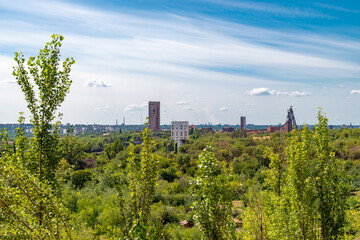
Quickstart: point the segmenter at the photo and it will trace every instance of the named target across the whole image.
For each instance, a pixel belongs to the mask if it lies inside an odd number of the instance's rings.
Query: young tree
[[[314,139],[316,148],[315,163],[315,186],[319,203],[318,210],[320,218],[321,235],[323,239],[336,239],[340,237],[342,232],[342,228],[345,222],[345,213],[346,199],[349,189],[348,180],[345,171],[343,162],[336,158],[334,152],[331,152],[329,141],[329,132],[327,126],[328,119],[319,111],[318,118],[319,122],[315,128]]]
[[[64,100],[65,96],[69,92],[69,88],[72,82],[69,78],[71,67],[75,62],[71,57],[62,62],[62,69],[60,69],[61,62],[60,59],[60,49],[63,36],[54,34],[51,42],[47,43],[44,49],[41,49],[37,57],[30,57],[27,62],[28,70],[26,69],[24,55],[20,52],[15,53],[15,60],[18,64],[14,68],[13,73],[24,94],[28,104],[27,106],[31,114],[31,122],[33,125],[33,130],[34,136],[31,140],[31,147],[26,164],[30,171],[38,176],[40,180],[46,179],[53,180],[55,170],[61,157],[58,150],[58,122],[52,126],[52,122],[55,118],[57,109]],[[36,96],[36,91],[31,82],[36,83],[38,94],[38,99]]]
[[[159,156],[153,153],[153,149],[155,143],[150,136],[151,131],[148,127],[148,123],[145,123],[146,127],[143,131],[143,143],[140,156],[140,164],[138,161],[135,151],[135,146],[131,143],[128,148],[129,155],[127,168],[128,172],[128,180],[130,195],[130,201],[128,205],[126,203],[121,188],[119,189],[122,220],[121,233],[123,239],[162,239],[162,231],[160,222],[154,223],[150,222],[150,210],[155,192],[155,189],[158,172]]]
[[[319,110],[318,117],[318,123],[313,131],[309,131],[305,125],[300,135],[297,130],[293,130],[290,142],[286,149],[286,167],[284,170],[280,163],[279,155],[269,151],[266,153],[271,161],[270,165],[271,169],[267,170],[270,189],[262,191],[263,201],[261,208],[265,214],[267,233],[266,239],[337,239],[341,238],[345,220],[345,205],[346,196],[349,190],[345,170],[342,162],[334,157],[334,153],[330,152],[329,137],[327,126],[327,119]],[[252,228],[251,222],[258,215],[256,210],[249,208],[246,211],[244,226],[245,239],[251,239],[256,238],[257,231]],[[249,232],[253,233],[251,236]]]
[[[215,158],[212,147],[208,146],[199,156],[197,174],[191,190],[194,198],[193,209],[195,213],[194,216],[195,221],[198,225],[205,239],[213,240],[230,239],[236,239],[235,232],[235,224],[231,217],[232,201],[232,188],[230,184],[230,174],[224,165]]]
[[[316,164],[311,154],[312,152],[311,145],[312,147],[312,141],[310,133],[306,126],[304,126],[300,137],[295,129],[292,134],[290,144],[286,149],[287,163],[287,176],[285,190],[287,191],[282,195],[289,200],[291,206],[292,214],[296,220],[293,224],[297,225],[295,229],[300,230],[290,234],[295,235],[299,238],[304,239],[317,239],[319,235],[318,229],[319,227],[316,221],[316,188],[314,184],[317,178],[316,173],[314,173],[314,164]]]
[[[71,229],[67,212],[58,199],[54,190],[54,174],[60,157],[58,143],[58,123],[53,126],[51,125],[57,109],[63,101],[65,96],[68,92],[71,82],[69,78],[70,68],[74,61],[73,59],[67,59],[62,63],[63,69],[59,70],[60,60],[60,48],[63,37],[59,35],[53,35],[51,42],[46,44],[45,48],[41,50],[37,58],[32,57],[27,61],[28,71],[25,66],[25,60],[21,52],[15,54],[15,60],[18,64],[14,68],[13,74],[16,78],[25,96],[31,115],[34,137],[30,139],[30,146],[23,132],[22,127],[24,120],[22,113],[19,119],[20,126],[18,130],[14,149],[9,149],[7,145],[0,159],[0,234],[7,239],[71,239]],[[36,98],[36,92],[30,80],[29,72],[38,88],[39,99]]]

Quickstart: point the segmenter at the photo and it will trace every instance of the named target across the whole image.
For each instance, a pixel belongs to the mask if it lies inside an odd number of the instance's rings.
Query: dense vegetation
[[[323,120],[318,127],[327,132],[328,147],[324,156],[330,159],[320,157],[314,137],[320,130],[313,129],[286,133],[272,133],[269,138],[237,137],[231,133],[212,133],[200,134],[194,139],[193,137],[176,152],[168,143],[167,133],[153,135],[154,142],[146,149],[158,158],[153,164],[157,164],[154,189],[150,196],[146,219],[154,233],[161,230],[161,237],[168,239],[200,239],[202,235],[201,230],[205,233],[197,213],[201,213],[201,218],[211,222],[211,215],[215,224],[229,232],[228,239],[234,223],[238,224],[236,234],[246,239],[332,239],[323,235],[322,229],[326,229],[331,236],[354,238],[358,233],[360,220],[358,212],[359,202],[357,191],[359,187],[360,129],[326,130]],[[135,169],[139,169],[144,144],[131,145],[125,148],[124,144],[130,138],[142,141],[143,136],[136,132],[113,132],[105,136],[88,135],[74,136],[70,134],[60,139],[59,149],[62,158],[55,173],[57,184],[56,193],[58,201],[65,207],[74,229],[74,234],[80,239],[91,239],[98,237],[103,239],[123,236],[124,223],[131,229],[131,224],[125,222],[132,210],[131,203],[136,199],[135,188],[139,187],[144,180],[131,180]],[[203,161],[217,161],[210,182],[223,185],[209,189],[195,186],[198,178],[205,174],[198,166],[204,166]],[[230,207],[231,222],[227,224],[213,214],[223,214],[213,206],[225,211],[225,204]],[[198,204],[203,195],[210,198],[219,194],[212,207]],[[96,167],[92,168],[81,160],[90,158],[95,159]],[[322,213],[321,206],[328,202],[331,214]],[[187,220],[191,227],[186,229],[178,223],[183,220]],[[207,145],[212,146],[212,152],[203,152]],[[326,174],[322,183],[317,177]],[[330,192],[325,189],[321,192],[321,188],[331,188]],[[327,169],[326,173],[321,172],[320,168]],[[323,220],[322,215],[330,218]],[[139,186],[131,186],[137,182]],[[206,239],[222,239],[217,237]],[[227,183],[222,180],[227,177]],[[326,162],[320,163],[321,158]],[[210,153],[214,156],[205,155]]]
[[[56,124],[52,125],[56,109],[64,99],[71,82],[68,78],[73,60],[68,59],[63,65],[64,70],[58,72],[59,50],[62,36],[54,35],[53,40],[38,56],[39,62],[30,57],[28,66],[40,91],[40,100],[35,99],[35,93],[29,83],[22,56],[16,55],[18,65],[14,72],[29,104],[34,126],[34,135],[28,139],[19,126],[16,139],[9,139],[4,130],[1,137],[0,170],[0,235],[5,239],[354,239],[360,236],[360,199],[357,193],[359,187],[360,149],[360,129],[328,130],[326,116],[319,111],[317,126],[313,129],[295,130],[291,133],[277,132],[266,136],[258,135],[247,136],[238,130],[232,133],[221,132],[211,133],[202,133],[197,129],[191,132],[190,140],[178,149],[169,139],[169,132],[152,133],[146,128],[142,133],[129,131],[111,132],[105,135],[76,135],[69,133],[61,139],[57,133]],[[53,82],[51,76],[64,76]],[[20,116],[20,125],[25,121]]]

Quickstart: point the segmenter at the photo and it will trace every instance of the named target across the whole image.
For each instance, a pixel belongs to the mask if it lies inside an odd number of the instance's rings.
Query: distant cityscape
[[[160,124],[160,101],[149,101],[148,109],[149,127],[153,132],[158,131],[173,131],[172,139],[178,141],[188,139],[189,133],[187,132],[190,128],[197,128],[202,131],[211,132],[217,132],[221,131],[230,132],[240,129],[241,130],[246,130],[247,134],[250,135],[256,132],[259,133],[282,131],[290,132],[293,128],[295,126],[302,129],[302,125],[296,125],[295,116],[292,106],[287,110],[287,117],[284,124],[272,125],[264,125],[246,124],[246,116],[239,116],[239,124],[212,124],[208,123],[198,124],[191,124],[187,121],[172,121],[171,124]],[[112,125],[92,124],[62,124],[59,126],[61,134],[66,134],[70,132],[76,134],[103,133],[122,131],[140,131],[144,129],[145,125],[143,124],[138,125],[136,124],[125,124],[125,117],[122,124],[118,124],[118,120],[116,120],[116,124]],[[0,129],[6,129],[9,134],[16,134],[16,129],[19,125],[15,123],[6,123],[4,124],[0,124]],[[349,125],[345,124],[341,125],[328,125],[329,129],[352,128],[359,128],[359,125],[353,125],[350,123]],[[23,125],[25,133],[31,134],[33,125],[28,123]],[[308,125],[309,129],[313,127],[313,125]],[[186,129],[188,130],[179,132],[180,130]]]

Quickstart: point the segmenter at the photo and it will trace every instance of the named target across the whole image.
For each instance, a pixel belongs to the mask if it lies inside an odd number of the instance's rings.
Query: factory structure
[[[281,131],[291,132],[297,126],[293,109],[293,106],[290,106],[287,112],[286,122],[282,125],[278,126],[268,126],[267,129],[262,129],[258,131],[262,132],[261,131],[270,133],[274,132]]]
[[[246,130],[246,117],[245,116],[241,116],[240,119],[240,130]]]
[[[290,107],[287,111],[287,119],[285,123],[281,128],[281,130],[289,132],[291,132],[293,128],[296,128],[297,124],[296,126],[295,116],[293,111],[293,107],[291,105]]]
[[[155,131],[160,131],[160,101],[149,101],[148,106],[148,110],[149,110],[148,114],[149,120],[149,129],[151,129],[153,133]]]

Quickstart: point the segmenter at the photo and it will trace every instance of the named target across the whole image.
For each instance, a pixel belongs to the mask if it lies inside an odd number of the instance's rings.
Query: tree
[[[119,185],[120,202],[120,206],[122,218],[121,234],[123,239],[162,239],[162,233],[161,225],[160,221],[153,223],[150,220],[150,209],[155,192],[155,189],[158,172],[159,160],[159,156],[153,153],[153,148],[155,147],[155,143],[150,136],[151,131],[148,127],[148,123],[145,123],[146,127],[143,131],[143,143],[140,156],[140,161],[139,163],[135,151],[135,146],[131,143],[128,148],[129,155],[127,168],[128,172],[128,180],[130,196],[130,201],[128,205],[125,202],[121,187]]]
[[[226,169],[223,163],[219,162],[215,157],[212,146],[207,146],[199,156],[199,159],[197,164],[198,168],[196,174],[196,178],[193,183],[191,190],[194,200],[193,206],[195,222],[199,227],[205,239],[213,240],[230,239],[236,239],[235,232],[235,224],[231,217],[232,201],[232,188],[230,184],[230,173]]]
[[[124,149],[124,145],[122,144],[121,140],[117,140],[110,144],[104,149],[104,150],[109,161],[110,160],[114,158],[115,158],[116,154]]]
[[[69,78],[71,67],[75,62],[72,58],[67,58],[62,64],[62,69],[59,69],[61,63],[60,58],[60,49],[63,36],[54,34],[51,42],[47,43],[44,49],[41,49],[37,57],[30,57],[27,62],[28,68],[26,71],[24,55],[20,52],[15,53],[15,60],[18,64],[13,68],[13,73],[24,94],[28,105],[27,106],[31,114],[31,122],[33,125],[33,130],[34,136],[31,140],[31,146],[28,156],[28,161],[25,163],[32,173],[37,174],[40,180],[44,179],[53,180],[54,176],[54,172],[60,159],[60,155],[58,149],[58,122],[52,125],[52,122],[55,118],[57,109],[60,106],[69,90],[70,86],[72,82]],[[36,97],[36,91],[30,80],[31,78],[37,86],[38,94],[38,100]]]
[[[284,197],[288,199],[291,205],[292,214],[295,218],[294,224],[296,225],[295,229],[300,230],[295,233],[290,233],[302,239],[315,239],[319,238],[319,231],[318,233],[319,226],[316,221],[317,213],[316,198],[317,200],[316,188],[314,184],[318,178],[314,168],[316,161],[312,155],[312,138],[317,136],[311,136],[309,131],[306,126],[303,126],[300,137],[295,129],[292,134],[290,144],[286,149],[287,163],[287,176]],[[319,124],[323,124],[320,121]]]
[[[60,143],[61,147],[61,151],[62,157],[66,159],[70,165],[80,166],[79,161],[86,156],[84,156],[85,147],[83,143],[77,138],[75,136],[67,135],[63,138],[62,138]]]
[[[72,231],[67,212],[55,194],[54,174],[60,158],[58,142],[58,123],[51,125],[57,109],[63,101],[65,96],[68,92],[71,82],[69,78],[70,68],[74,61],[73,59],[66,59],[62,65],[64,70],[59,70],[60,60],[60,48],[63,37],[59,35],[52,35],[52,41],[46,44],[45,48],[41,50],[37,58],[31,56],[27,62],[28,70],[25,68],[25,60],[21,52],[15,54],[15,60],[18,64],[14,68],[13,73],[25,96],[31,115],[34,136],[29,140],[25,137],[22,127],[25,119],[21,113],[19,120],[20,126],[17,130],[17,135],[15,144],[16,148],[11,149],[5,140],[5,150],[0,159],[0,234],[7,239],[72,239]],[[31,83],[28,71],[38,88],[39,99],[36,98],[36,91]]]
[[[62,204],[56,196],[56,194],[47,180],[41,180],[35,175],[31,173],[24,163],[25,151],[28,151],[25,147],[26,139],[21,127],[23,118],[20,118],[20,127],[18,128],[17,137],[15,144],[18,146],[16,152],[13,152],[5,142],[4,153],[0,158],[0,235],[7,239],[72,239],[72,230],[68,215],[67,210]]]
[[[328,119],[319,111],[318,118],[319,123],[315,127],[314,139],[316,148],[315,163],[315,185],[319,201],[318,209],[320,216],[321,235],[323,239],[337,239],[341,234],[342,228],[345,222],[345,207],[346,197],[349,190],[348,180],[344,168],[344,163],[335,157],[334,151],[332,153],[329,144],[329,132],[327,126]]]
[[[342,231],[345,221],[345,200],[349,189],[345,172],[343,162],[335,158],[333,153],[330,151],[329,140],[329,135],[327,127],[327,118],[319,110],[318,117],[318,123],[313,131],[309,131],[305,125],[300,134],[297,130],[292,130],[290,142],[286,149],[286,166],[282,166],[280,160],[280,156],[268,150],[266,154],[271,159],[270,168],[267,172],[267,179],[271,188],[262,191],[263,201],[261,205],[266,219],[267,234],[266,239],[339,239],[342,235]],[[250,239],[255,238],[256,231],[252,229],[251,222],[256,221],[257,213],[254,209],[248,208],[246,214],[244,226],[245,239]]]

